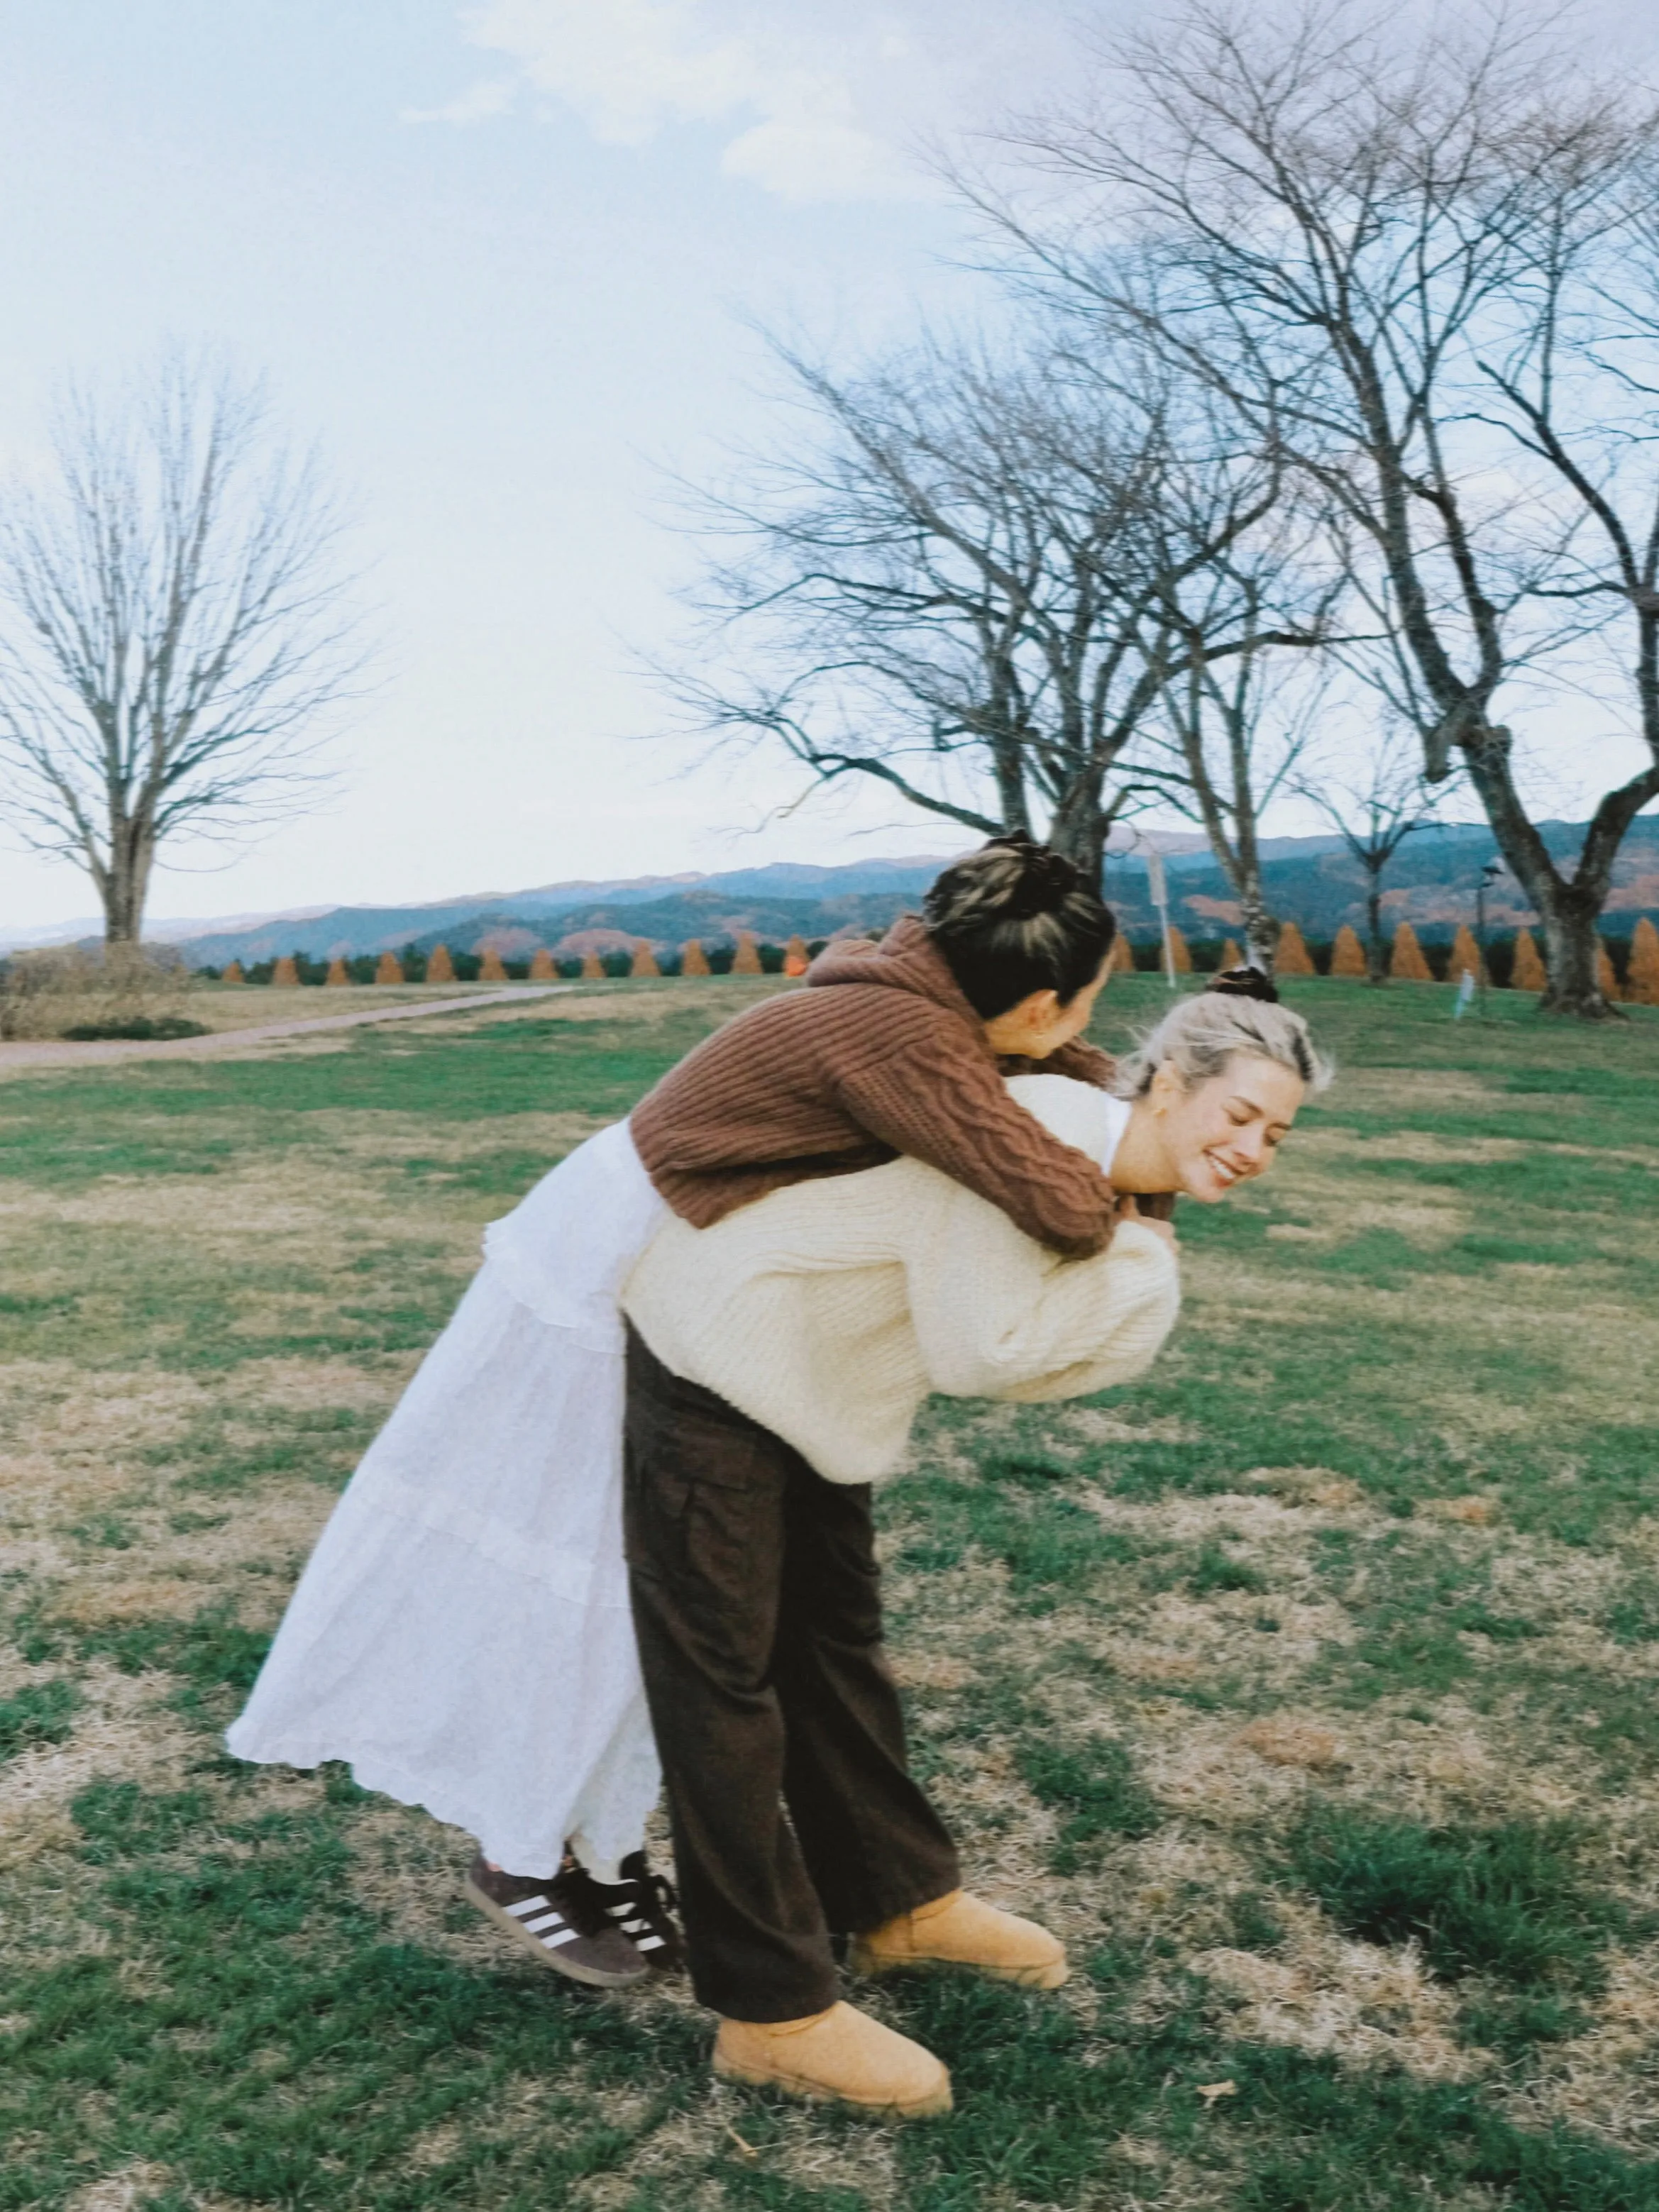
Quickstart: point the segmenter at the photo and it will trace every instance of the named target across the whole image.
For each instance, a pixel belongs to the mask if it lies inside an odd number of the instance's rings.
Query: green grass
[[[27,1685],[0,1702],[0,1760],[9,1759],[23,1751],[40,1746],[60,1744],[70,1735],[76,1715],[83,1701],[76,1683],[65,1677]]]
[[[1057,1808],[1061,1816],[1054,1861],[1056,1872],[1073,1873],[1082,1861],[1078,1847],[1110,1835],[1134,1838],[1150,1835],[1161,1823],[1158,1807],[1135,1775],[1133,1759],[1122,1743],[1098,1739],[1076,1750],[1034,1735],[1021,1748],[1018,1764],[1022,1777],[1042,1804]]]
[[[1628,1917],[1607,1897],[1583,1879],[1571,1830],[1516,1821],[1490,1827],[1427,1827],[1416,1821],[1370,1816],[1354,1808],[1327,1806],[1318,1808],[1291,1838],[1289,1868],[1344,1931],[1382,1946],[1416,1942],[1436,1972],[1452,1980],[1482,1972],[1522,1991],[1557,1984],[1575,1989],[1599,1985],[1604,1942]]]
[[[594,2091],[662,2053],[623,2009],[550,2004],[512,1975],[469,1975],[417,1945],[392,1940],[349,1895],[349,1803],[326,1803],[314,1813],[225,1818],[223,1802],[198,1789],[157,1797],[118,1783],[86,1790],[73,1807],[93,1884],[88,1909],[116,1940],[109,1953],[46,1965],[13,1988],[28,2024],[10,2038],[9,2102],[31,2147],[0,2179],[0,2206],[52,2203],[84,2173],[88,2100],[101,2160],[183,2166],[191,2191],[219,2191],[243,2202],[337,2207],[556,2201],[560,2186],[614,2165],[639,2130],[617,2127],[593,2111]],[[545,2103],[533,2145],[502,2143],[489,2124],[493,2098],[514,2077],[543,2082]],[[459,2121],[478,2125],[477,2138],[400,2182],[394,2172],[415,2134]]]
[[[481,1231],[591,1124],[619,1112],[753,987],[620,987],[546,1016],[355,1032],[327,1050],[35,1073],[0,1085],[0,1200],[9,1208],[0,1316],[0,1503],[19,1541],[0,1602],[0,2212],[131,2203],[135,2212],[1659,2212],[1648,2047],[1659,2021],[1659,1606],[1654,1599],[1659,1426],[1659,1019],[1581,1031],[1494,994],[1490,1021],[1451,1023],[1449,991],[1295,986],[1342,1068],[1268,1181],[1181,1218],[1187,1297],[1180,1334],[1152,1373],[1097,1407],[930,1408],[910,1474],[882,1499],[892,1648],[908,1673],[915,1760],[960,1836],[972,1880],[1065,1928],[1078,1972],[1059,1998],[951,1980],[884,1985],[866,2002],[952,2066],[956,2115],[897,2135],[708,2085],[706,2020],[673,1994],[593,1999],[519,1961],[458,1899],[465,1841],[349,1782],[242,1769],[218,1750],[319,1518],[461,1291]],[[1238,1741],[1251,1722],[1313,1721],[1338,1749],[1278,1764]],[[1115,979],[1100,1022],[1109,1041],[1159,1009],[1159,986]]]

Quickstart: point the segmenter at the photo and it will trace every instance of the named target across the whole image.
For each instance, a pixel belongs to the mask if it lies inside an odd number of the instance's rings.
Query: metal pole
[[[1483,867],[1477,885],[1477,930],[1478,963],[1476,981],[1479,1016],[1484,1019],[1486,1013],[1486,876]]]
[[[1169,920],[1167,884],[1163,855],[1154,849],[1149,849],[1146,855],[1149,892],[1159,912],[1162,927],[1164,968],[1168,988],[1173,992],[1177,987]]]
[[[1479,1010],[1481,1018],[1485,1018],[1487,1010],[1487,970],[1486,893],[1489,885],[1502,872],[1502,862],[1492,861],[1484,865],[1479,877],[1477,887],[1477,938],[1479,968],[1476,979]]]

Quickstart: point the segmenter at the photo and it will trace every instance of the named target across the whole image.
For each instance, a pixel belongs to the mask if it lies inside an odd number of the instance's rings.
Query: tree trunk
[[[154,854],[154,840],[145,823],[129,820],[112,822],[109,861],[99,885],[105,910],[106,945],[137,945],[142,941],[143,922]]]
[[[1232,876],[1239,902],[1248,964],[1264,975],[1272,975],[1281,925],[1266,904],[1258,868],[1253,863],[1245,865],[1236,863],[1226,871]]]
[[[1103,773],[1082,779],[1069,790],[1052,817],[1048,837],[1050,846],[1074,863],[1090,887],[1103,896],[1103,867],[1110,818],[1100,805]]]
[[[1006,834],[1030,836],[1031,829],[1026,786],[1025,748],[1021,736],[993,741],[992,751],[999,810]]]
[[[1601,946],[1597,927],[1600,908],[1569,897],[1538,902],[1545,939],[1548,981],[1539,1005],[1545,1010],[1591,1019],[1620,1018],[1619,1010],[1603,995],[1598,973]]]
[[[1510,774],[1510,732],[1504,727],[1491,725],[1462,743],[1468,769],[1504,858],[1540,915],[1546,940],[1548,985],[1540,1004],[1545,1010],[1588,1019],[1618,1018],[1618,1011],[1602,994],[1598,978],[1598,921],[1609,889],[1617,836],[1601,839],[1599,854],[1581,853],[1578,868],[1571,881],[1562,877],[1542,838],[1525,812]]]
[[[1366,950],[1368,985],[1379,986],[1386,981],[1386,962],[1383,945],[1381,914],[1381,874],[1385,860],[1367,860],[1368,883],[1366,898],[1367,942]]]

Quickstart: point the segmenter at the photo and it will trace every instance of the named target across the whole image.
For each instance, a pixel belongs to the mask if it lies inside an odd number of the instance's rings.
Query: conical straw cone
[[[1547,971],[1529,929],[1523,927],[1518,933],[1516,942],[1510,987],[1518,990],[1541,993],[1547,988]]]
[[[1389,975],[1394,980],[1432,981],[1432,974],[1412,925],[1402,921],[1396,927],[1389,963]]]
[[[1460,924],[1455,936],[1448,968],[1448,980],[1455,983],[1467,972],[1478,982],[1485,981],[1484,969],[1477,943],[1472,932],[1466,924]]]
[[[1333,945],[1330,974],[1333,977],[1364,978],[1368,971],[1364,950],[1357,933],[1350,925],[1345,923],[1340,927]]]
[[[1316,968],[1297,923],[1293,920],[1283,923],[1275,950],[1274,973],[1277,977],[1310,976],[1316,974]]]
[[[1627,970],[1626,996],[1628,1002],[1646,1006],[1659,1006],[1659,931],[1650,918],[1644,915],[1638,920],[1632,935],[1631,953]]]

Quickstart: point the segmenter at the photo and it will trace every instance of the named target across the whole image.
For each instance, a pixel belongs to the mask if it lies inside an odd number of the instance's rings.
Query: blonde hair
[[[1322,1091],[1333,1079],[1334,1066],[1315,1044],[1304,1018],[1284,1006],[1244,996],[1207,991],[1179,1000],[1139,1042],[1135,1051],[1121,1064],[1114,1087],[1120,1097],[1132,1099],[1146,1095],[1160,1067],[1171,1066],[1187,1091],[1223,1074],[1234,1056],[1248,1054],[1291,1070],[1314,1092]]]

